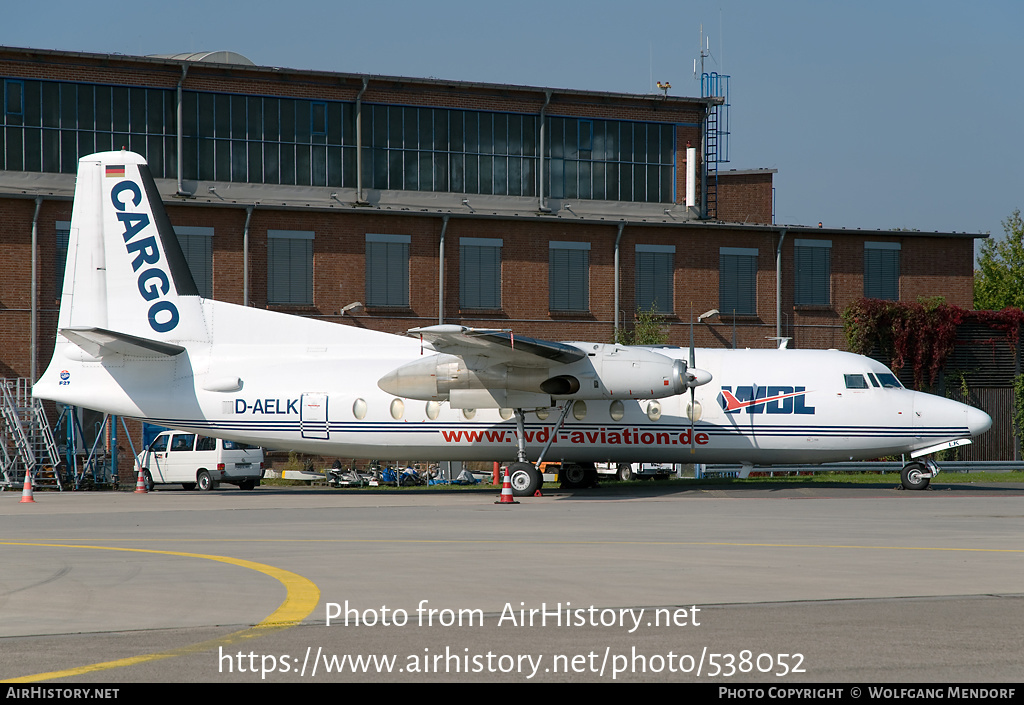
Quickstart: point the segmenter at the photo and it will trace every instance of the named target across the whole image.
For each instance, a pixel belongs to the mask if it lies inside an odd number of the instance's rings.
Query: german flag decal
[[[125,169],[124,165],[107,165],[105,168],[106,177],[124,178],[125,174]]]

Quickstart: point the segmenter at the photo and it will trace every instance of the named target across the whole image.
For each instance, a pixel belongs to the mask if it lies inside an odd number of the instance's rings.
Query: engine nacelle
[[[456,408],[470,407],[475,408],[550,406],[553,399],[614,400],[663,398],[683,393],[689,388],[710,381],[710,375],[700,370],[688,370],[685,362],[647,349],[614,345],[582,343],[574,345],[587,354],[576,362],[534,367],[497,364],[481,369],[469,368],[462,357],[446,354],[433,355],[402,366],[381,378],[377,385],[383,390],[396,396],[428,401],[448,401]]]

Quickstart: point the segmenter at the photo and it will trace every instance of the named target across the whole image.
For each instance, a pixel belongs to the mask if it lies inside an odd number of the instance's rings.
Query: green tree
[[[664,328],[665,318],[656,313],[653,305],[647,312],[638,310],[632,331],[628,331],[620,328],[617,333],[615,342],[624,345],[660,345],[668,342],[668,335]]]
[[[1018,208],[1003,222],[1005,237],[1000,239],[988,239],[983,242],[978,260],[979,268],[975,271],[974,282],[974,305],[976,310],[1000,310],[1010,306],[1024,309],[1024,221]]]

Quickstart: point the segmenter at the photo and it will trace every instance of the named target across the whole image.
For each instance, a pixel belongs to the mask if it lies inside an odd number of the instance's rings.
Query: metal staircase
[[[36,486],[53,486],[63,490],[62,481],[57,470],[60,460],[58,448],[40,400],[31,397],[31,381],[26,378],[0,380],[0,453],[0,489],[22,486],[27,472],[31,475]]]

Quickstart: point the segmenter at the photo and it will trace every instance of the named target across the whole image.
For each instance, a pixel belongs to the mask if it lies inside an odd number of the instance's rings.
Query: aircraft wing
[[[435,325],[411,329],[406,333],[413,337],[418,337],[439,352],[466,358],[485,358],[493,364],[506,363],[521,367],[550,367],[552,362],[568,364],[585,358],[587,354],[575,347],[567,344],[515,335],[506,330],[472,328],[455,325]]]

